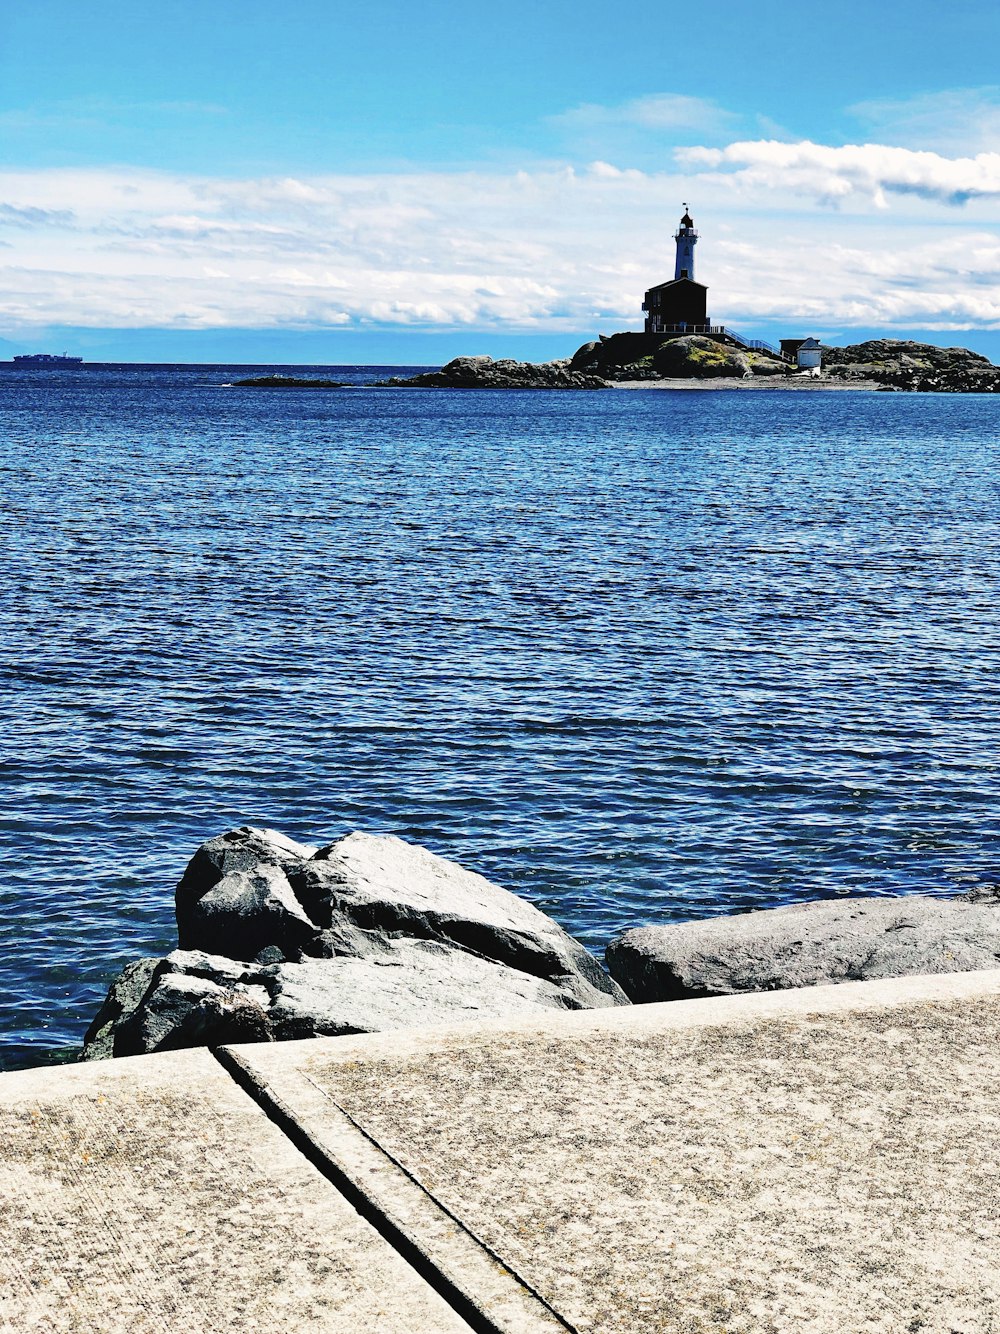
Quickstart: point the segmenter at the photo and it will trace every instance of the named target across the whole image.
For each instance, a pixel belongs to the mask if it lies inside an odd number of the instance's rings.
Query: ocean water
[[[839,895],[949,894],[1000,877],[1000,610],[1000,401],[996,397],[830,393],[255,391],[229,385],[246,367],[93,367],[61,372],[0,369],[0,1065],[9,1069],[66,1055],[76,1045],[119,966],[174,945],[173,886],[200,841],[242,822],[273,826],[305,841],[328,842],[355,828],[394,832],[454,858],[528,897],[598,952],[621,929]],[[323,368],[358,383],[371,372]]]

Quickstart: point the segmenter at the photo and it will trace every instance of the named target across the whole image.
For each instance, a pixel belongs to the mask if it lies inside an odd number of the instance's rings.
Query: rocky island
[[[695,280],[695,253],[700,235],[686,206],[676,234],[674,278],[647,288],[642,304],[644,329],[605,335],[581,345],[572,356],[538,364],[480,356],[459,356],[437,370],[377,381],[367,387],[529,390],[630,388],[855,389],[890,391],[1000,393],[1000,370],[984,356],[961,347],[944,348],[908,340],[876,339],[842,347],[827,347],[814,337],[781,338],[779,348],[759,338],[749,338],[708,317],[708,287]],[[236,382],[241,388],[342,388],[338,381],[271,374]]]
[[[1000,369],[980,354],[961,347],[944,348],[906,340],[879,339],[838,348],[824,346],[822,371],[806,371],[764,349],[746,348],[720,338],[698,334],[670,337],[623,331],[582,345],[570,358],[544,363],[525,363],[482,356],[456,358],[437,371],[378,382],[383,387],[479,389],[565,389],[727,387],[785,389],[865,389],[891,391],[1000,393]]]
[[[378,382],[380,387],[486,389],[603,389],[609,386],[601,376],[577,369],[570,358],[543,363],[525,363],[510,359],[495,360],[488,356],[468,356],[453,359],[438,371],[426,372],[410,377],[394,377]]]
[[[860,380],[874,381],[880,388],[919,392],[959,392],[1000,393],[1000,369],[982,355],[962,347],[943,348],[933,345],[905,340],[879,339],[842,347],[824,347],[824,372],[829,379],[850,382]]]
[[[650,286],[641,305],[645,316],[643,330],[619,332],[584,344],[569,358],[537,364],[470,356],[456,358],[438,370],[379,382],[386,387],[488,389],[705,388],[838,388],[946,392],[1000,392],[1000,370],[979,354],[960,347],[944,348],[910,341],[878,339],[840,348],[823,347],[817,338],[782,338],[780,347],[742,335],[708,317],[708,287],[695,280],[695,252],[700,236],[686,207],[675,235],[676,253],[673,279]]]
[[[347,387],[345,382],[327,378],[309,377],[297,377],[276,374],[263,376],[245,378],[233,382],[233,387],[295,389],[303,388],[310,389]]]

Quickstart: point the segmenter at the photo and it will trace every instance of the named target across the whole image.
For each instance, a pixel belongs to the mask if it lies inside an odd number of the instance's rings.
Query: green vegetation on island
[[[823,346],[821,370],[804,371],[791,361],[761,349],[751,349],[723,336],[690,335],[670,336],[640,332],[622,332],[583,344],[571,358],[538,364],[494,359],[486,356],[456,358],[437,371],[379,382],[388,387],[488,389],[598,389],[621,383],[736,379],[777,383],[793,381],[818,388],[855,384],[887,390],[946,392],[1000,392],[1000,369],[980,354],[959,347],[945,348],[911,341],[883,339],[837,348]]]
[[[668,336],[658,334],[623,332],[582,345],[571,359],[570,366],[575,371],[597,375],[607,381],[736,378],[792,374],[795,368],[775,356],[741,347],[734,342],[702,335]]]

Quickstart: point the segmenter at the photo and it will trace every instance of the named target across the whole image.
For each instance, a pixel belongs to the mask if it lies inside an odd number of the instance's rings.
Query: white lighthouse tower
[[[676,246],[675,280],[682,279],[694,280],[695,276],[694,256],[698,235],[685,202],[684,207],[685,211],[678,230],[675,234]]]

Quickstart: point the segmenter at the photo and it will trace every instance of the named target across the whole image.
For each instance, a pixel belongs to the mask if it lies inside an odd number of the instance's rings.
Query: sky
[[[697,278],[709,286],[709,316],[751,337],[816,335],[837,344],[877,335],[969,346],[1000,360],[1000,9],[992,3],[803,3],[617,6],[585,0],[508,0],[502,5],[430,0],[157,1],[11,0],[0,9],[0,358],[16,350],[73,351],[90,360],[436,364],[460,352],[556,358],[599,334],[641,327],[643,290],[673,276],[673,232],[686,202],[698,227]]]

